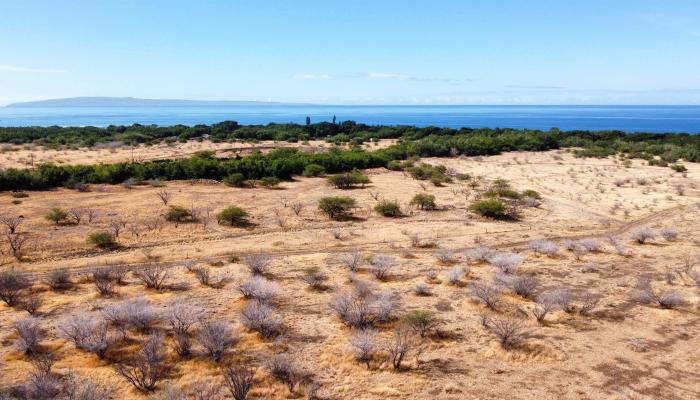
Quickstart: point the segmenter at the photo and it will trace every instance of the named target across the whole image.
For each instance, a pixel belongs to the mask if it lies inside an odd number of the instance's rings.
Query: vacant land
[[[252,383],[247,398],[479,399],[486,398],[549,399],[697,399],[700,395],[700,317],[700,249],[695,238],[700,226],[700,165],[687,163],[687,174],[649,165],[643,160],[581,159],[563,151],[535,153],[520,152],[481,158],[427,158],[419,162],[445,167],[453,182],[436,186],[405,171],[364,170],[372,183],[347,190],[333,188],[324,177],[304,177],[269,188],[233,188],[214,181],[175,181],[153,185],[93,185],[86,192],[64,189],[42,192],[0,193],[0,216],[19,221],[14,234],[3,224],[2,271],[32,282],[16,290],[17,302],[0,302],[0,388],[32,391],[73,378],[119,398],[180,398],[177,394],[222,387],[220,394],[194,399],[235,398],[235,383]],[[215,150],[220,156],[241,150],[232,145],[191,142],[173,147],[162,145],[137,150],[140,160],[179,157],[201,150]],[[94,153],[68,150],[60,154],[43,153],[37,157],[70,163],[130,161],[130,151],[104,149]],[[332,220],[318,209],[319,199],[330,196],[349,196],[357,202],[350,216]],[[477,215],[470,206],[489,197],[507,205],[508,215],[495,219]],[[70,335],[71,318],[85,314],[92,321],[90,346]],[[246,224],[217,223],[217,215],[231,205],[248,212]],[[28,154],[8,151],[0,162],[24,167]],[[395,202],[401,210],[396,217],[382,216],[375,206]],[[177,330],[173,309],[191,316],[191,328]],[[435,207],[411,204],[415,194],[434,195]],[[87,237],[99,231],[117,242],[101,247]],[[195,217],[164,219],[177,205]],[[27,332],[37,325],[35,346],[27,346]],[[59,270],[71,276],[56,283]],[[153,382],[132,377],[144,372]],[[54,363],[47,369],[46,354],[50,354]]]

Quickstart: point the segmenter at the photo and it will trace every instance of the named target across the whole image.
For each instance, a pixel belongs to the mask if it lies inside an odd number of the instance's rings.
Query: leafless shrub
[[[570,251],[574,251],[580,247],[578,243],[578,242],[575,241],[570,239],[564,239],[561,244],[566,250]]]
[[[148,332],[156,322],[160,320],[160,315],[146,299],[142,298],[134,298],[113,304],[103,309],[103,314],[106,320],[116,329],[123,332],[131,328],[135,329],[142,332]]]
[[[17,307],[27,312],[33,316],[37,314],[39,309],[43,303],[43,299],[37,294],[29,294],[23,299],[18,302]]]
[[[529,298],[533,293],[537,286],[537,279],[530,275],[520,275],[516,276],[509,282],[511,290],[518,295],[524,298]]]
[[[356,249],[344,255],[341,260],[344,265],[352,272],[356,272],[362,264],[363,258],[363,253],[358,249]]]
[[[31,283],[25,274],[14,269],[8,269],[0,273],[0,299],[6,303],[10,307],[15,306],[19,301],[24,291],[31,287]]]
[[[18,398],[42,400],[54,399],[58,397],[61,392],[62,386],[61,382],[58,376],[50,371],[38,368],[35,368],[30,374],[28,381],[24,385],[22,392]]]
[[[25,255],[24,253],[25,245],[29,242],[29,238],[27,235],[20,233],[16,233],[12,234],[7,232],[6,237],[6,241],[9,248],[10,253],[16,260],[21,261]]]
[[[536,253],[545,255],[550,256],[554,255],[558,250],[557,244],[551,241],[540,239],[541,240],[536,240],[529,243],[529,248]]]
[[[63,321],[58,327],[58,329],[62,336],[71,341],[76,348],[96,354],[101,360],[105,356],[110,347],[114,344],[116,340],[108,331],[106,322],[100,318],[94,316],[83,314],[78,314]]]
[[[415,345],[415,340],[412,332],[408,329],[404,327],[401,327],[394,330],[393,337],[385,345],[386,351],[387,351],[394,370],[400,370],[403,361],[408,353],[412,350]]]
[[[421,296],[429,296],[431,293],[429,288],[426,284],[422,283],[419,283],[414,286],[413,290],[416,295]]]
[[[259,253],[255,254],[251,254],[244,257],[243,260],[252,275],[264,275],[268,267],[272,260],[271,256],[266,253]]]
[[[465,267],[457,266],[452,268],[445,272],[445,277],[449,284],[454,285],[461,285],[461,279],[465,274]]]
[[[171,196],[171,192],[170,192],[165,189],[161,189],[156,192],[156,196],[160,199],[164,206],[167,206],[170,200]]]
[[[261,276],[253,275],[247,282],[237,285],[236,288],[245,298],[257,300],[258,302],[267,303],[272,302],[279,292],[279,285]]]
[[[382,280],[386,280],[388,277],[389,271],[396,265],[396,261],[393,257],[383,254],[377,254],[372,258],[371,262],[370,271],[377,279]]]
[[[512,318],[495,318],[491,319],[483,317],[482,324],[486,330],[490,332],[497,337],[502,347],[507,350],[514,348],[522,344],[526,340],[529,335],[527,331],[520,321]]]
[[[369,298],[375,296],[376,289],[377,289],[376,285],[369,281],[360,278],[354,275],[350,275],[348,278],[348,281],[351,285],[353,290],[353,294],[361,298]]]
[[[17,230],[21,224],[24,220],[23,216],[9,215],[0,215],[0,224],[5,226],[8,234],[16,234]]]
[[[366,364],[368,370],[370,367],[370,363],[377,348],[377,333],[372,329],[368,328],[353,332],[350,337],[349,340],[350,345],[354,348],[356,361]]]
[[[282,331],[282,319],[269,305],[258,302],[248,302],[241,312],[241,324],[250,330],[258,332],[265,338],[271,338],[279,335]]]
[[[138,269],[133,272],[134,276],[146,286],[146,288],[153,289],[160,291],[166,288],[166,282],[170,274],[166,266],[154,264],[146,265]]]
[[[49,286],[52,290],[56,291],[69,289],[72,285],[70,270],[66,268],[59,268],[49,272],[46,277],[45,281]]]
[[[193,400],[222,400],[221,391],[221,387],[219,382],[212,379],[205,379],[199,379],[191,385],[188,391],[188,399],[190,398]]]
[[[664,228],[659,231],[659,232],[662,237],[667,241],[671,241],[676,240],[679,234],[680,233],[676,230],[672,228]]]
[[[126,227],[127,223],[127,221],[121,219],[117,219],[109,222],[108,225],[109,232],[113,234],[115,238],[119,238],[119,235],[124,228]]]
[[[595,308],[599,302],[601,297],[598,294],[590,292],[583,292],[579,297],[580,306],[579,313],[582,315],[590,315]]]
[[[99,294],[103,296],[109,296],[115,293],[116,279],[110,268],[106,267],[100,267],[93,269],[90,275],[91,280],[95,286]]]
[[[539,296],[535,307],[532,312],[538,322],[542,323],[548,314],[557,310],[561,308],[559,303],[555,295],[550,292],[546,292]]]
[[[135,356],[130,360],[117,364],[115,368],[116,372],[123,377],[137,389],[142,392],[149,392],[154,390],[159,381],[166,377],[165,355],[163,351],[162,336],[158,335],[151,335],[141,347]]]
[[[599,240],[595,238],[583,238],[578,241],[578,243],[579,247],[584,249],[589,252],[597,252],[601,250],[602,246]]]
[[[361,329],[370,327],[374,324],[376,317],[372,305],[372,300],[348,293],[341,293],[333,298],[329,305],[339,319],[346,325],[352,327]]]
[[[201,267],[193,268],[193,271],[198,281],[204,286],[212,288],[222,288],[229,282],[230,278],[226,273],[222,276],[214,277],[212,273],[210,268],[205,267]]]
[[[441,263],[445,264],[449,264],[453,262],[454,260],[454,251],[450,249],[440,249],[434,255],[437,260]]]
[[[342,229],[338,228],[334,228],[329,231],[334,238],[334,239],[338,240],[342,240],[343,239],[345,235],[345,231]]]
[[[248,393],[254,385],[254,372],[251,368],[229,365],[222,369],[223,371],[224,383],[230,394],[235,400],[246,400]]]
[[[641,278],[637,284],[637,300],[645,304],[656,304],[665,309],[675,309],[686,303],[682,295],[678,292],[672,290],[668,290],[661,292],[654,289],[649,278]]]
[[[17,336],[17,339],[15,345],[18,351],[28,355],[36,354],[40,348],[40,343],[45,337],[44,333],[37,320],[33,317],[29,317],[15,321],[12,325],[13,330]]]
[[[502,293],[501,289],[497,286],[493,284],[474,284],[472,290],[472,295],[477,299],[484,303],[487,307],[493,310],[496,310],[500,304],[502,300]]]
[[[232,347],[240,341],[240,337],[235,334],[229,324],[221,321],[212,320],[212,321],[201,322],[197,337],[198,342],[206,351],[212,361],[218,362],[227,350]]]
[[[374,302],[373,306],[375,315],[375,320],[378,322],[387,322],[393,319],[395,311],[398,309],[398,297],[396,294],[389,292],[381,292],[374,298]]]
[[[93,380],[79,376],[73,373],[69,373],[65,380],[64,389],[67,400],[106,400],[113,399],[113,389]]]
[[[191,344],[189,336],[189,332],[192,326],[198,322],[205,314],[201,308],[190,305],[185,299],[180,299],[175,301],[168,306],[166,311],[164,317],[174,334],[174,344],[175,350],[181,357],[185,357],[190,354]]]
[[[526,197],[521,200],[521,202],[525,207],[532,208],[537,208],[541,205],[541,201],[539,199],[532,197]]]
[[[310,267],[305,269],[304,273],[301,278],[305,282],[313,289],[317,290],[321,290],[325,289],[325,281],[328,279],[326,275],[322,273],[318,267]]]
[[[488,261],[490,265],[499,269],[504,273],[508,274],[515,273],[518,266],[522,263],[523,259],[520,255],[513,253],[504,252],[500,252],[493,255],[489,257]]]
[[[296,202],[291,204],[291,208],[294,213],[297,217],[300,216],[301,213],[304,208],[304,207],[303,203],[299,202]]]
[[[304,372],[298,365],[295,359],[294,359],[287,353],[281,353],[283,354],[278,354],[271,358],[266,364],[266,368],[272,377],[287,385],[290,392],[293,392],[297,383],[301,381],[304,376]]]
[[[489,247],[483,246],[478,247],[467,251],[465,255],[467,259],[479,262],[484,262],[488,261],[491,256],[494,255],[495,251]]]
[[[76,208],[72,208],[68,209],[68,213],[75,221],[75,223],[79,225],[83,220],[83,219],[87,217],[88,209],[87,209],[83,207],[74,207]]]
[[[653,230],[647,227],[642,227],[632,232],[631,237],[635,241],[640,244],[644,244],[647,241],[655,238],[656,234]]]

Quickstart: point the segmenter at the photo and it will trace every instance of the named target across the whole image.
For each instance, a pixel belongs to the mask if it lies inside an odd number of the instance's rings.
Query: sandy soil
[[[627,169],[618,159],[577,159],[565,152],[542,153],[514,153],[482,158],[424,159],[476,177],[477,189],[461,181],[440,188],[403,174],[382,169],[367,171],[373,183],[364,189],[344,191],[330,188],[323,178],[302,178],[282,184],[280,189],[234,189],[215,182],[168,182],[164,188],[100,186],[85,194],[64,189],[31,193],[15,206],[9,193],[0,193],[1,210],[25,216],[20,229],[32,237],[23,263],[4,255],[3,264],[26,271],[38,282],[33,289],[44,299],[40,319],[49,334],[45,343],[58,357],[54,370],[61,373],[72,370],[113,386],[121,399],[145,398],[115,374],[109,362],[76,349],[58,335],[55,325],[68,315],[94,310],[141,294],[157,305],[166,305],[174,298],[184,297],[208,310],[213,317],[232,323],[243,339],[226,358],[257,366],[256,383],[248,398],[295,398],[261,366],[270,355],[285,350],[297,357],[322,385],[321,398],[346,399],[487,399],[695,399],[700,397],[700,321],[698,311],[700,289],[680,270],[686,257],[700,253],[695,237],[700,228],[700,165],[688,164],[687,176],[636,161]],[[367,256],[383,253],[399,261],[387,282],[379,282],[363,266],[358,275],[399,296],[400,314],[415,309],[433,310],[443,321],[438,332],[421,341],[420,352],[410,352],[402,372],[393,371],[389,362],[376,359],[370,369],[355,361],[347,340],[351,332],[332,313],[327,305],[336,294],[349,287],[348,274],[339,257],[357,247]],[[530,315],[535,303],[508,293],[499,311],[491,311],[473,299],[470,289],[474,283],[491,281],[495,269],[484,263],[467,262],[463,252],[481,244],[518,253],[525,258],[518,272],[534,274],[539,282],[537,293],[558,287],[599,293],[603,298],[590,316],[556,311],[540,324]],[[248,277],[242,262],[229,262],[229,257],[264,251],[273,256],[270,276],[282,289],[275,307],[284,318],[287,334],[273,341],[265,341],[239,325],[239,311],[246,302],[233,287]],[[92,285],[81,278],[92,266],[121,262],[135,269],[157,262],[171,268],[171,282],[188,282],[188,291],[147,291],[130,275],[116,297],[99,297]],[[515,189],[535,189],[544,196],[541,207],[524,209],[518,222],[485,220],[466,211],[477,192],[495,178],[506,178]],[[203,219],[232,204],[248,210],[255,227],[242,229],[220,226],[214,221],[186,224],[155,223],[166,209],[155,193],[164,189],[171,193],[170,203],[199,209]],[[0,304],[0,388],[25,380],[31,365],[28,358],[14,350],[11,323],[27,313]],[[185,388],[205,378],[220,379],[219,369],[195,348],[195,356],[182,362],[169,350],[173,374],[158,387],[172,385]],[[523,346],[506,352],[481,325],[481,317],[508,316],[522,321],[532,333]],[[649,275],[656,286],[677,290],[687,303],[675,311],[632,302],[636,280],[640,275]],[[604,245],[601,251],[575,255],[561,247],[555,256],[537,255],[527,247],[531,240],[543,238],[557,240],[597,237]],[[360,205],[354,221],[331,222],[315,209],[320,197],[343,194],[354,197]],[[90,207],[100,212],[92,223],[54,226],[42,217],[51,207]],[[119,236],[119,250],[98,251],[85,242],[86,235],[121,219],[128,223]],[[184,266],[186,261],[208,266],[218,274],[230,274],[231,282],[222,289],[202,287]],[[40,282],[48,270],[67,266],[77,275],[75,290],[54,293]],[[643,246],[631,241],[630,234],[639,227],[676,229],[680,236],[671,242],[658,237]],[[317,266],[329,276],[328,291],[313,291],[299,278],[308,266]],[[370,208],[381,198],[399,201],[407,216],[395,219],[378,216]],[[420,211],[407,205],[414,194],[424,191],[435,195],[439,211]],[[449,285],[443,274],[457,264],[471,268],[462,285]],[[434,254],[440,249],[453,249],[456,261],[448,266],[437,261]],[[413,248],[408,235],[417,235],[439,248]],[[417,283],[426,283],[433,295],[417,297],[412,290]],[[606,238],[617,237],[629,253],[621,256]],[[380,337],[388,339],[397,321],[380,326]],[[118,359],[134,345],[115,349],[109,358]],[[298,217],[289,206],[297,201],[305,206]],[[615,181],[630,178],[619,187]]]

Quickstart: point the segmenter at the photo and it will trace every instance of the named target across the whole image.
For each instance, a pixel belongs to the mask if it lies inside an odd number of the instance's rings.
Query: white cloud
[[[0,65],[0,71],[9,72],[32,73],[58,73],[67,72],[64,70],[55,69],[37,68],[32,68],[19,66],[9,65]]]
[[[359,79],[373,79],[394,80],[423,82],[440,82],[454,85],[458,85],[473,80],[465,78],[459,79],[436,77],[426,77],[412,76],[407,74],[399,73],[375,72],[370,72],[366,73],[344,74],[322,74],[304,73],[291,76],[293,79],[302,80],[314,80]]]

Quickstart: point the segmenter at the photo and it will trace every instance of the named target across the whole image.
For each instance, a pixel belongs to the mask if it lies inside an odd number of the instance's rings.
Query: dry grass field
[[[700,246],[700,165],[688,163],[685,175],[635,159],[627,165],[617,158],[579,159],[564,151],[536,153],[519,152],[480,158],[434,158],[420,160],[471,177],[438,187],[402,172],[380,169],[365,171],[372,182],[363,188],[340,190],[328,185],[325,178],[299,178],[273,189],[228,187],[218,182],[164,182],[162,187],[93,185],[89,192],[61,189],[26,194],[0,193],[0,217],[23,217],[16,231],[22,234],[21,262],[12,256],[4,224],[0,271],[18,271],[31,284],[21,286],[14,307],[0,301],[0,388],[29,387],[25,394],[50,393],[54,384],[73,382],[77,399],[205,399],[234,398],[228,388],[252,381],[247,399],[321,398],[330,399],[700,399]],[[476,215],[468,208],[497,179],[506,179],[515,191],[536,190],[542,199],[520,205],[518,218],[497,221]],[[130,150],[36,152],[37,160],[71,163],[130,161]],[[174,157],[200,150],[233,151],[225,145],[192,142],[174,147],[159,146],[137,150],[139,160]],[[344,195],[356,199],[353,219],[331,220],[317,209],[319,198]],[[242,228],[217,224],[216,214],[232,204],[248,211],[250,224]],[[170,205],[180,205],[198,214],[195,222],[169,223],[162,217]],[[117,233],[118,246],[102,250],[86,242],[87,235],[99,231]],[[123,375],[146,371],[154,376],[155,391],[139,391]],[[382,199],[398,202],[404,216],[385,218],[372,209]],[[424,211],[409,204],[415,193],[434,194],[438,209]],[[25,150],[0,154],[0,165],[22,165],[28,156]],[[53,207],[79,214],[57,224],[44,219]],[[192,327],[180,334],[172,321],[191,318]],[[92,335],[76,341],[70,322]],[[70,282],[62,285],[56,271],[67,271]],[[47,353],[54,363],[47,367]]]

